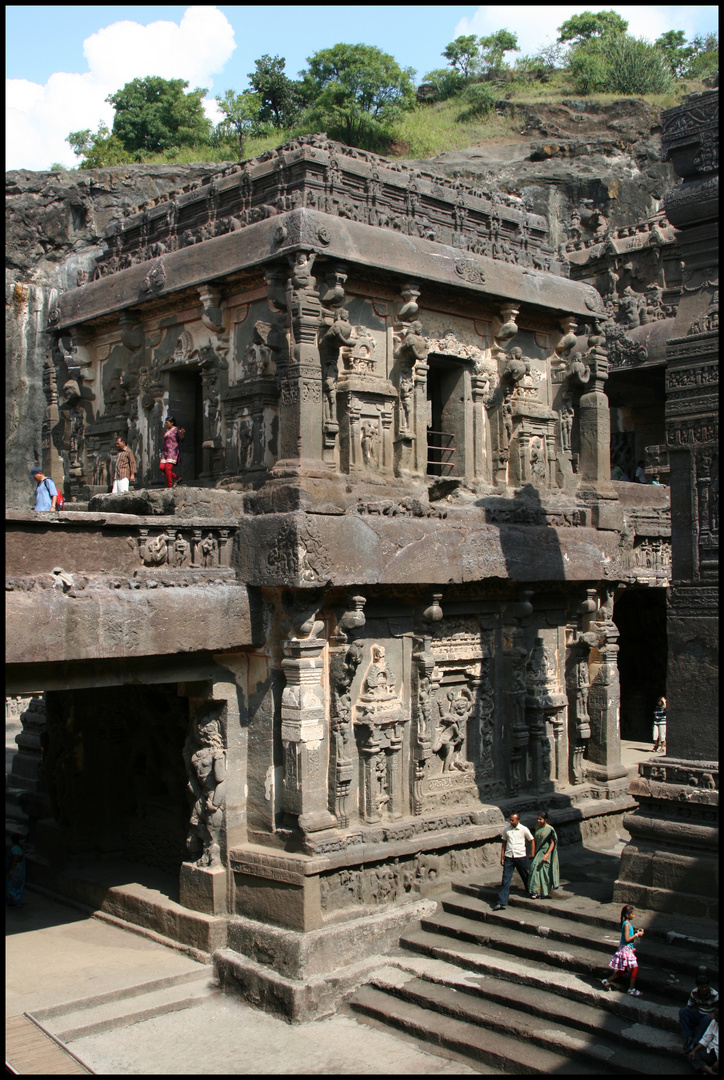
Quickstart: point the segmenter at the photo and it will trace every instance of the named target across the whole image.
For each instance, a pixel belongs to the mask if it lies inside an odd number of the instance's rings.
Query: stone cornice
[[[140,263],[67,292],[58,299],[58,319],[51,329],[62,330],[122,309],[141,306],[151,301],[269,262],[302,249],[352,264],[377,267],[380,271],[408,276],[412,273],[418,281],[469,289],[475,292],[587,317],[604,314],[599,293],[592,287],[550,274],[461,250],[456,247],[388,230],[383,231],[365,224],[299,208],[279,217],[262,220],[240,231],[209,239],[202,243],[165,254],[149,262]]]

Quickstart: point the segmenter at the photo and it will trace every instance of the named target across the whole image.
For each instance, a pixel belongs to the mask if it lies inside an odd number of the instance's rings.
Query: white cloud
[[[6,169],[47,170],[53,161],[71,167],[78,162],[65,139],[71,131],[89,128],[95,131],[100,121],[112,126],[113,109],[104,99],[133,79],[151,75],[188,80],[190,89],[200,86],[213,87],[213,75],[221,72],[236,47],[233,28],[218,8],[193,6],[186,10],[179,24],[163,20],[144,25],[128,21],[117,22],[94,33],[84,41],[84,53],[90,70],[86,74],[55,72],[44,86],[21,79],[7,80]],[[215,102],[209,97],[205,102],[207,116],[216,117]]]
[[[521,55],[534,54],[543,46],[555,42],[558,35],[558,27],[569,18],[585,9],[594,12],[614,10],[629,23],[628,34],[653,41],[668,29],[683,29],[688,40],[696,33],[697,8],[693,6],[620,6],[583,4],[576,6],[519,6],[515,5],[479,7],[470,18],[460,19],[453,36],[474,33],[480,36],[490,34],[504,28],[517,34]]]

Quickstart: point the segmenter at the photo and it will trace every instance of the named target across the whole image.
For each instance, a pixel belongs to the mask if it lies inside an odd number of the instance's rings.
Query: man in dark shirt
[[[686,1006],[678,1010],[684,1039],[684,1051],[688,1053],[699,1041],[712,1019],[712,1012],[718,1005],[718,994],[716,990],[710,987],[708,976],[700,973],[697,977],[695,988],[691,992]]]

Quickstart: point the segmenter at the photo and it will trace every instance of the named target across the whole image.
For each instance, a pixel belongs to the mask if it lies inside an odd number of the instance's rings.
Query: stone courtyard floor
[[[469,1074],[478,1070],[383,1028],[377,1029],[342,1012],[331,1018],[293,1026],[244,1004],[240,999],[213,992],[192,1007],[84,1038],[64,1040],[73,1053],[96,1073],[116,1075],[369,1074]],[[52,1034],[59,1030],[61,1019],[46,1019],[42,1012],[71,1001],[104,995],[155,979],[207,973],[211,983],[212,969],[141,936],[87,916],[28,887],[22,909],[6,909],[6,1018],[28,1012],[41,1014],[43,1024]],[[6,1055],[12,1064],[12,1046],[6,1046]]]

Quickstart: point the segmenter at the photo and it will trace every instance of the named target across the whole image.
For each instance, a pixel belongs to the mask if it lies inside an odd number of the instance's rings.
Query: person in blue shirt
[[[58,494],[56,486],[50,478],[45,476],[40,467],[36,467],[31,470],[31,478],[35,480],[37,485],[35,507],[35,511],[47,511],[55,509]]]

